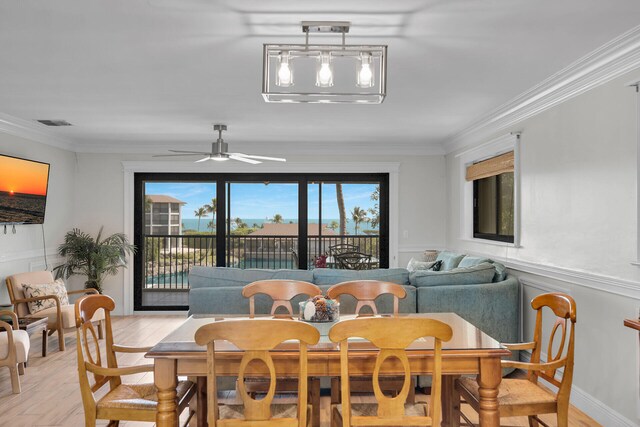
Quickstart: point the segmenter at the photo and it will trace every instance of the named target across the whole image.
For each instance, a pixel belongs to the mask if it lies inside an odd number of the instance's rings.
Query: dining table
[[[497,341],[455,313],[412,313],[397,315],[403,317],[432,318],[446,323],[454,330],[452,339],[442,344],[442,399],[443,409],[442,426],[451,427],[459,425],[454,399],[455,379],[462,375],[477,375],[480,398],[479,425],[483,427],[499,427],[498,391],[502,375],[501,358],[511,356],[510,352]],[[221,314],[223,315],[192,315],[148,351],[145,356],[154,360],[154,378],[158,400],[156,423],[157,427],[177,427],[178,421],[176,390],[178,376],[207,377],[207,358],[206,347],[195,344],[194,334],[202,325],[230,319],[250,319],[246,316]],[[327,335],[326,323],[320,330],[321,334],[318,344],[308,347],[308,376],[313,377],[340,377],[339,345],[330,341]],[[350,371],[353,376],[372,374],[379,350],[365,339],[349,340],[350,362]],[[434,343],[432,338],[420,338],[406,348],[412,375],[430,375],[433,370]],[[228,341],[216,342],[216,376],[237,376],[243,352]],[[286,372],[299,357],[298,343],[285,341],[272,351],[276,373]],[[402,364],[391,364],[386,370],[389,375],[403,374]],[[257,376],[268,376],[268,371],[258,366],[251,374]],[[353,319],[356,315],[341,315],[340,320]],[[255,317],[252,321],[274,317],[265,315]],[[201,413],[198,425],[206,425]],[[318,424],[320,419],[316,417],[313,424]],[[303,321],[293,318],[292,321]]]

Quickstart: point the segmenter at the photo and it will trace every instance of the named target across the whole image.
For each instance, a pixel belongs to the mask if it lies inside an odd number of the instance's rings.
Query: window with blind
[[[478,238],[513,243],[514,239],[514,153],[513,151],[470,165],[467,169],[466,181],[473,181],[473,219],[473,238]]]

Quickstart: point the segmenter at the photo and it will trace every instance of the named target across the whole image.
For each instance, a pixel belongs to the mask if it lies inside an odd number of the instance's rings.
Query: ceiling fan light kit
[[[345,43],[346,35],[349,31],[350,22],[320,21],[302,21],[302,30],[305,35],[305,44],[263,44],[263,75],[262,94],[265,101],[273,103],[336,103],[381,104],[386,97],[387,45],[349,45]],[[342,44],[309,44],[309,33],[333,33],[342,35]]]
[[[286,162],[286,159],[282,158],[242,154],[244,153],[232,153],[228,152],[228,144],[222,139],[222,132],[227,130],[227,126],[223,124],[213,124],[214,131],[218,131],[218,139],[212,143],[212,147],[211,152],[183,151],[184,150],[168,150],[175,154],[157,155],[152,157],[182,157],[197,156],[202,157],[194,163],[200,163],[208,161],[215,161],[220,162],[229,160],[229,159],[251,164],[260,164],[263,160],[272,161]]]

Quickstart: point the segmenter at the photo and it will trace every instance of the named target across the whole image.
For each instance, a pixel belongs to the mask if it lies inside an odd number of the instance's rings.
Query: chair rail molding
[[[124,180],[123,196],[124,234],[133,241],[134,231],[134,173],[146,172],[184,173],[195,172],[272,173],[342,173],[346,170],[352,173],[389,173],[389,253],[390,267],[397,267],[398,263],[399,191],[399,180],[400,162],[306,162],[266,163],[255,165],[217,163],[215,171],[201,163],[157,161],[122,161]],[[125,269],[123,284],[123,310],[125,315],[133,314],[133,286],[134,282],[133,269]],[[151,314],[155,312],[144,312],[144,314]],[[159,312],[166,315],[168,312]]]
[[[446,152],[451,153],[477,143],[501,131],[506,131],[521,121],[534,116],[567,100],[640,67],[640,26],[637,26],[581,58],[515,98],[485,115],[460,132],[450,136],[443,143]]]
[[[512,259],[500,259],[492,257],[502,263],[510,269],[543,277],[594,290],[613,294],[637,300],[640,300],[640,282],[603,275],[596,274],[574,269],[565,268]],[[558,287],[556,285],[546,284],[538,280],[524,279],[534,287],[540,287],[547,286],[553,289]],[[567,288],[562,292],[572,293]],[[483,254],[485,257],[490,255]]]

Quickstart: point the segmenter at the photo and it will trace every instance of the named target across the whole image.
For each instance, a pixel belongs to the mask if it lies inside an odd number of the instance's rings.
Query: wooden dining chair
[[[250,317],[255,317],[255,296],[261,294],[269,296],[273,301],[270,314],[274,316],[278,316],[277,311],[281,306],[288,312],[282,316],[289,317],[293,317],[294,311],[290,300],[299,295],[304,295],[311,297],[322,294],[322,290],[316,285],[308,282],[291,280],[262,280],[253,282],[243,287],[242,294],[245,298],[249,298],[249,313]]]
[[[378,312],[375,300],[382,295],[390,294],[393,298],[393,315],[397,316],[399,312],[399,299],[404,299],[406,296],[406,290],[400,285],[395,283],[373,280],[360,280],[338,283],[327,290],[327,297],[340,301],[341,296],[346,295],[353,297],[356,301],[355,314],[360,316],[367,315],[377,315]],[[351,387],[352,392],[359,393],[369,393],[373,391],[371,387],[371,378],[363,377],[353,377]],[[403,386],[403,378],[399,377],[386,378],[380,383],[383,390],[397,393]],[[340,378],[332,378],[331,383],[331,399],[332,403],[336,403],[340,401]],[[415,379],[412,380],[408,401],[411,403],[415,402]],[[371,314],[363,314],[362,311],[366,306],[371,310]]]
[[[247,426],[306,427],[310,425],[312,408],[307,403],[307,346],[316,344],[320,337],[318,330],[307,323],[280,319],[253,319],[251,320],[227,320],[211,323],[200,327],[195,334],[195,341],[198,345],[207,346],[207,417],[209,426]],[[239,368],[239,392],[243,405],[219,405],[217,400],[216,377],[216,341],[228,341],[244,352]],[[247,368],[253,360],[263,361],[268,371],[269,388],[265,397],[259,400],[254,399],[246,390],[244,380]],[[296,373],[292,362],[287,372],[276,373],[271,350],[284,341],[294,340],[299,342],[299,354]],[[276,375],[284,375],[297,376],[298,382],[297,404],[273,404],[276,388]]]
[[[118,426],[120,420],[155,422],[157,409],[157,389],[153,383],[123,384],[121,376],[131,375],[154,371],[154,365],[143,365],[119,367],[116,358],[116,353],[145,353],[151,348],[121,346],[114,344],[110,314],[115,307],[114,300],[105,295],[90,295],[78,299],[75,304],[78,373],[81,393],[85,416],[85,427],[95,426],[97,418],[110,420],[108,426]],[[106,360],[103,360],[101,350],[94,327],[91,321],[96,311],[101,309],[105,312],[105,334]],[[179,413],[184,410],[195,393],[195,385],[189,381],[179,381],[177,388],[177,400]],[[97,400],[95,394],[107,384],[109,384],[109,391]],[[93,378],[93,385],[90,380],[90,373]]]
[[[537,296],[531,302],[532,308],[537,311],[533,342],[514,344],[502,344],[510,350],[532,350],[530,362],[502,361],[502,367],[527,370],[527,379],[503,379],[500,385],[498,397],[500,417],[528,416],[530,426],[547,425],[537,417],[542,414],[556,413],[558,427],[567,427],[570,395],[573,375],[576,313],[576,302],[568,295],[561,293],[550,293]],[[456,381],[456,392],[460,394],[453,397],[456,401],[461,397],[478,412],[479,408],[479,385],[474,378],[463,377]],[[547,347],[547,362],[541,362],[541,355],[543,347],[543,336],[542,332],[543,310],[547,306],[556,316]],[[537,384],[540,378],[559,388],[555,394]],[[456,411],[468,424],[472,423],[462,411]],[[554,352],[554,344],[557,340],[556,333],[561,331],[558,347]],[[459,402],[453,402],[456,408],[460,407]]]
[[[263,280],[250,283],[243,288],[242,293],[244,297],[249,298],[249,314],[251,318],[255,317],[255,295],[262,294],[269,296],[273,301],[270,314],[276,317],[292,318],[294,314],[291,300],[298,295],[304,295],[311,297],[322,294],[321,289],[316,285],[308,282],[289,280]],[[320,420],[319,416],[320,396],[320,379],[315,377],[309,379],[308,389],[309,393],[309,401],[313,406],[314,426],[319,426]],[[247,391],[253,395],[257,393],[267,393],[270,383],[262,378],[246,378],[245,385]],[[289,378],[276,378],[276,391],[286,393],[293,393],[298,391],[297,380]],[[286,313],[277,314],[278,308],[284,308]]]
[[[332,327],[329,333],[330,340],[340,344],[341,387],[341,403],[332,405],[332,427],[371,426],[440,426],[441,419],[442,361],[441,347],[443,341],[450,341],[453,332],[450,326],[438,320],[425,318],[374,318],[359,318],[341,321]],[[373,370],[372,383],[376,403],[351,404],[350,378],[355,372],[350,365],[350,357],[359,360],[350,353],[348,339],[357,337],[366,339],[379,349]],[[407,403],[407,398],[410,392],[412,378],[409,361],[405,350],[413,341],[425,337],[434,337],[434,350],[431,395],[429,403]],[[403,372],[403,385],[399,393],[394,397],[387,396],[383,393],[380,376],[384,374],[383,365],[389,359],[398,359],[391,365],[392,373]],[[372,373],[358,371],[359,375]]]

